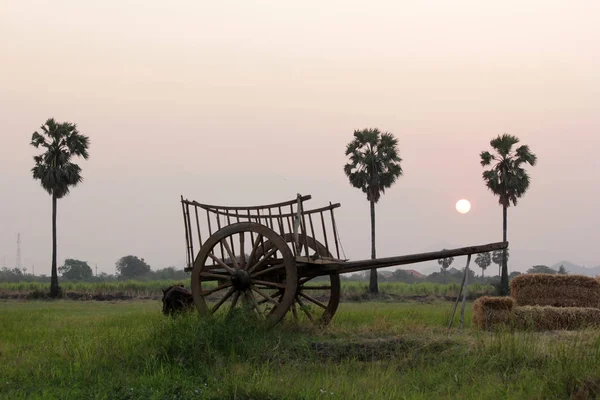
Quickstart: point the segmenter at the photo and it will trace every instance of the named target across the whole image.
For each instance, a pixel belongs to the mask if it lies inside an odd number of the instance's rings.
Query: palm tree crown
[[[75,186],[83,180],[80,167],[72,162],[72,158],[78,156],[88,160],[89,138],[79,133],[75,124],[66,122],[58,123],[52,118],[47,120],[45,124],[41,126],[42,134],[34,131],[30,144],[36,148],[43,147],[45,152],[34,157],[35,165],[32,169],[33,178],[40,180],[42,187],[50,194],[59,199],[67,195],[71,186]]]
[[[347,145],[345,155],[350,157],[350,162],[344,166],[344,170],[352,186],[360,189],[367,194],[367,199],[376,203],[387,188],[391,187],[403,172],[400,163],[402,159],[398,156],[397,139],[390,133],[381,133],[377,128],[354,131],[354,140]]]
[[[493,154],[488,151],[484,151],[480,153],[482,167],[488,166],[495,162],[495,165],[489,170],[484,171],[482,175],[487,187],[496,195],[499,197],[499,203],[505,207],[509,207],[511,202],[516,206],[518,198],[521,198],[528,189],[530,182],[530,177],[523,167],[525,163],[535,166],[537,159],[536,155],[532,153],[527,145],[522,145],[518,147],[513,151],[513,147],[520,142],[517,137],[507,134],[503,134],[490,141],[490,144],[497,154]]]

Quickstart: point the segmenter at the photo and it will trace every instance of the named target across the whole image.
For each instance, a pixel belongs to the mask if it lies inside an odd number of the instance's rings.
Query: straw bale
[[[514,325],[520,329],[537,330],[571,330],[582,329],[588,327],[600,327],[600,309],[596,308],[572,307],[531,306],[524,306],[513,308],[514,321]]]
[[[514,304],[514,300],[510,297],[494,297],[484,296],[477,299],[473,304],[473,314],[472,321],[474,325],[482,329],[491,329],[495,327],[511,324],[513,316],[512,311]]]
[[[566,307],[587,307],[600,308],[600,280],[590,277],[579,275],[537,274],[525,274],[518,276],[511,280],[510,286],[511,290],[511,295],[515,300],[517,306],[543,306]]]

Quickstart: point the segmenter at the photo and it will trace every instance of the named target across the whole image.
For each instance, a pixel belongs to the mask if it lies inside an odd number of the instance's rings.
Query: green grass
[[[203,319],[196,314],[174,318],[162,317],[159,301],[82,302],[62,301],[0,302],[0,399],[42,398],[47,399],[281,399],[491,399],[504,398],[565,399],[583,387],[600,396],[600,331],[533,333],[481,333],[471,329],[470,303],[467,309],[465,330],[445,329],[452,307],[449,301],[431,304],[378,302],[342,303],[331,325],[323,329],[286,323],[268,331],[244,315]]]
[[[85,282],[59,282],[63,292],[76,292],[96,295],[119,294],[135,297],[149,297],[162,295],[161,290],[175,284],[182,284],[189,289],[190,285],[189,280],[142,281],[129,280],[127,281],[89,283]],[[459,291],[459,284],[420,283],[410,284],[399,282],[384,282],[379,284],[380,294],[398,297],[423,296],[448,297],[455,297]],[[22,282],[12,283],[2,282],[0,286],[0,293],[20,293],[45,292],[49,291],[49,284],[37,282]],[[342,296],[349,300],[359,300],[367,296],[368,283],[352,282],[342,282]],[[493,286],[476,284],[468,287],[469,296],[476,297],[493,293]]]

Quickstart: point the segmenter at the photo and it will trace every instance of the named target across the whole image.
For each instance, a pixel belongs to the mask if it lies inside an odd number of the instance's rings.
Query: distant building
[[[415,270],[403,270],[406,272],[417,278],[421,279],[426,277],[425,275]]]

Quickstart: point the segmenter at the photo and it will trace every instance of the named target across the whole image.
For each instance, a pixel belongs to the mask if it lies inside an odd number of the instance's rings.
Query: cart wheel
[[[295,320],[305,317],[310,321],[317,324],[324,325],[328,324],[333,317],[339,305],[341,289],[340,286],[340,278],[338,273],[331,273],[331,274],[316,278],[312,277],[300,277],[298,283],[292,306],[292,315]],[[301,254],[305,254],[305,246],[308,245],[310,255],[317,254],[322,257],[332,257],[332,255],[325,246],[315,239],[309,236],[305,240],[305,235],[299,233],[299,239],[301,247]],[[294,246],[294,235],[291,233],[286,233],[281,237],[290,245]],[[265,243],[265,250],[268,252],[272,245],[271,243]],[[259,252],[263,250],[259,247]]]
[[[191,279],[191,286],[194,302],[199,312],[204,315],[210,315],[220,312],[228,312],[237,307],[245,306],[252,310],[271,326],[277,324],[284,316],[294,301],[298,279],[294,256],[285,242],[277,233],[265,226],[251,222],[242,222],[229,225],[215,232],[203,245],[194,262]],[[268,251],[261,251],[267,242],[272,244]],[[208,285],[209,281],[216,281],[216,284]]]

